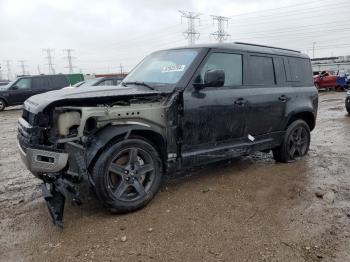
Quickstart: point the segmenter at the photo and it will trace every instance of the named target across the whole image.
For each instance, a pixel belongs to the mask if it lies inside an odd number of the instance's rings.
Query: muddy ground
[[[39,182],[26,170],[20,161],[16,146],[16,122],[21,110],[13,109],[0,113],[0,261],[7,261],[350,261],[350,118],[344,110],[344,93],[321,93],[320,98],[318,123],[312,134],[312,141],[309,156],[297,162],[288,164],[275,164],[271,154],[259,153],[185,172],[178,178],[166,179],[161,191],[147,207],[140,211],[125,215],[113,215],[105,211],[94,198],[80,207],[66,206],[64,230],[53,226],[38,187]]]

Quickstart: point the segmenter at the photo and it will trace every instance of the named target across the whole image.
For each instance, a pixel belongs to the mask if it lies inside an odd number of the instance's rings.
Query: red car
[[[315,75],[314,78],[314,83],[317,88],[333,88],[338,90],[338,89],[342,90],[341,89],[346,86],[346,82],[345,78],[336,75],[332,75],[329,73],[324,71],[319,74],[320,75]]]

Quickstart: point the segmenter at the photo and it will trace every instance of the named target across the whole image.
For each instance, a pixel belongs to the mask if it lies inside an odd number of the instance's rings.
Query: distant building
[[[350,55],[346,56],[330,57],[317,58],[311,59],[313,71],[315,72],[326,71],[332,71],[336,73],[339,71],[340,72],[350,72]]]

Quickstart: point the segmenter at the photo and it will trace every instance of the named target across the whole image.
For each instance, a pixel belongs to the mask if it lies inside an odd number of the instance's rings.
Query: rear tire
[[[95,165],[92,176],[94,181],[96,193],[101,202],[113,213],[123,213],[135,211],[147,205],[159,190],[161,184],[163,172],[162,165],[158,152],[152,144],[141,138],[133,138],[125,140],[119,141],[107,147],[100,156]]]
[[[289,125],[283,138],[281,145],[277,148],[273,149],[273,153],[274,159],[278,162],[288,163],[300,158],[306,155],[309,149],[310,141],[310,128],[304,120],[296,120]]]
[[[6,106],[6,102],[2,99],[0,99],[0,112],[4,110]]]

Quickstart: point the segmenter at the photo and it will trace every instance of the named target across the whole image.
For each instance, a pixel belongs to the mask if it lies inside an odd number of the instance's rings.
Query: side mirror
[[[202,89],[206,87],[221,87],[224,85],[225,79],[225,74],[224,70],[220,69],[213,69],[207,71],[204,76],[204,83],[200,83],[201,81],[201,77],[202,76],[198,75],[196,80],[194,81],[198,83],[195,83],[192,85],[198,90]]]
[[[221,87],[224,85],[225,79],[225,74],[224,70],[220,69],[212,69],[214,70],[209,70],[205,73],[204,80],[204,85],[210,87]]]
[[[18,90],[19,88],[19,87],[15,85],[16,86],[12,86],[11,89],[14,90]]]

